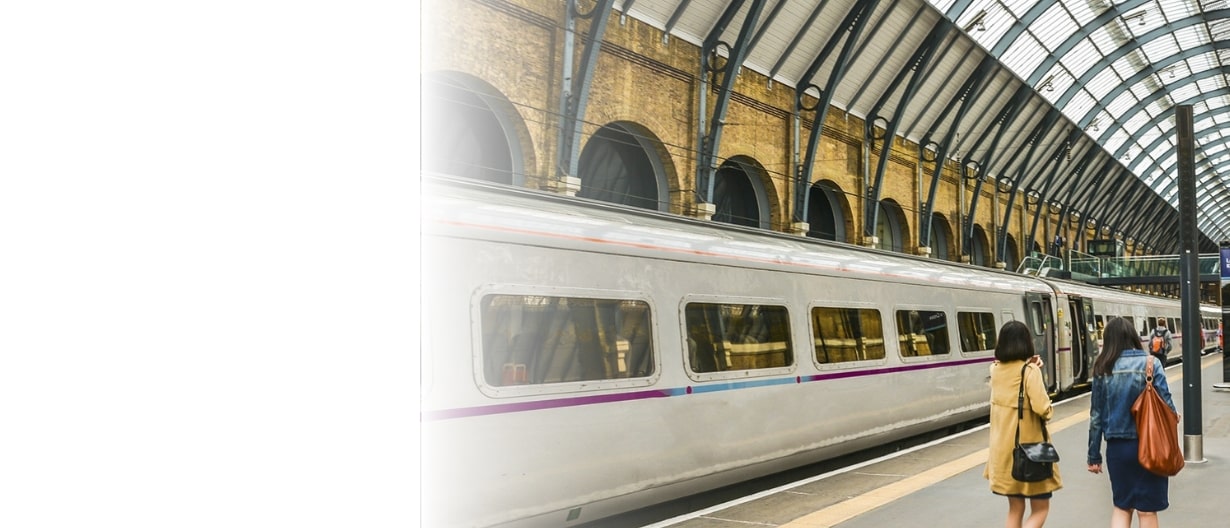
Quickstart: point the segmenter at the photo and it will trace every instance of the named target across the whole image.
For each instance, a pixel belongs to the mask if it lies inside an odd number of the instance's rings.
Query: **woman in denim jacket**
[[[1135,510],[1141,528],[1155,528],[1159,526],[1157,512],[1168,508],[1168,478],[1156,475],[1146,470],[1139,464],[1137,452],[1138,444],[1135,422],[1130,408],[1144,389],[1146,361],[1154,362],[1153,385],[1160,396],[1174,410],[1173,403],[1161,362],[1143,350],[1140,338],[1131,324],[1125,319],[1115,317],[1105,325],[1103,349],[1094,362],[1087,461],[1089,472],[1096,474],[1102,473],[1103,460],[1101,450],[1102,440],[1106,441],[1106,464],[1111,483],[1113,506],[1111,528],[1130,528]]]

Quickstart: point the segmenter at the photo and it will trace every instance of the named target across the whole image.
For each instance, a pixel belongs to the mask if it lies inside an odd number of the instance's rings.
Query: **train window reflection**
[[[962,351],[967,352],[993,350],[997,343],[997,330],[993,314],[985,312],[958,312],[958,322]]]
[[[703,373],[781,367],[793,365],[793,354],[790,344],[790,333],[788,312],[784,306],[740,304],[690,303],[685,306],[685,320],[690,369],[696,373]]]
[[[490,386],[509,386],[647,377],[654,373],[649,305],[643,301],[520,295],[488,295],[482,300],[481,312],[484,378]]]
[[[911,310],[900,310],[895,313],[898,330],[900,352],[903,357],[938,355],[948,354],[950,350],[946,314],[941,311]]]
[[[817,307],[812,309],[811,318],[816,361],[822,364],[885,359],[885,352],[881,316],[878,310],[870,309]]]

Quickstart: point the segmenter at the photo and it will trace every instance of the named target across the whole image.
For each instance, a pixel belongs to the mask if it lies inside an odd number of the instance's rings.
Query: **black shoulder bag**
[[[1012,476],[1014,480],[1025,482],[1036,482],[1046,480],[1052,477],[1053,473],[1052,464],[1059,462],[1059,456],[1055,448],[1049,441],[1049,435],[1044,420],[1041,424],[1044,442],[1021,444],[1020,439],[1020,423],[1023,418],[1024,396],[1024,378],[1027,364],[1022,366],[1021,375],[1021,383],[1018,394],[1018,419],[1013,456]]]

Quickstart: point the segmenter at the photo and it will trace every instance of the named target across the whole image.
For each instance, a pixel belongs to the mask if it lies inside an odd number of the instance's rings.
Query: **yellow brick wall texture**
[[[424,3],[422,61],[424,75],[442,71],[466,73],[483,81],[508,98],[526,125],[532,166],[525,167],[527,184],[547,189],[555,173],[564,34],[564,2],[559,0],[428,0]],[[582,142],[604,125],[617,122],[635,123],[651,133],[666,152],[672,212],[682,214],[694,207],[696,179],[700,47],[677,38],[664,39],[661,30],[628,16],[623,21],[616,10],[606,22],[605,43],[594,74],[582,132]],[[795,189],[792,183],[793,88],[769,82],[765,76],[744,68],[738,74],[718,154],[719,162],[737,156],[752,158],[764,171],[760,176],[769,196],[772,230],[789,230]],[[847,241],[861,244],[864,223],[863,120],[832,107],[828,113],[813,169],[812,182],[827,181],[839,188],[846,203]],[[880,196],[901,206],[906,252],[917,253],[918,201],[925,200],[934,164],[924,161],[921,183],[918,172],[918,145],[896,137],[886,164]],[[958,203],[959,184],[954,163],[948,162],[937,187],[934,211],[945,219],[953,246],[960,236],[960,212],[968,212],[974,182],[967,182],[963,205]],[[1000,205],[993,219],[994,186],[986,183],[974,218],[987,235],[986,245],[991,248],[1008,199],[999,193]],[[1021,216],[1023,200],[1018,198],[1009,231],[1022,258],[1030,252],[1023,245],[1033,222]],[[1037,245],[1045,249],[1056,230],[1056,216],[1047,215],[1037,231]],[[871,149],[867,173],[874,181],[881,144]],[[1079,226],[1062,231],[1070,242],[1079,231]],[[804,147],[810,130],[804,127],[799,141]],[[951,246],[947,252],[954,261],[959,253]],[[589,21],[581,21],[578,30],[587,32]],[[709,112],[717,95],[709,92]],[[580,55],[584,45],[578,42],[575,55]],[[809,122],[813,115],[804,111],[803,118]]]

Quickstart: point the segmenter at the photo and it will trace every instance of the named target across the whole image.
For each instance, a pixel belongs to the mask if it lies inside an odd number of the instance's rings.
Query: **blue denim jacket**
[[[1137,439],[1135,420],[1131,413],[1131,407],[1144,389],[1146,358],[1154,363],[1153,387],[1171,409],[1175,408],[1161,362],[1142,350],[1124,350],[1109,375],[1095,377],[1092,385],[1087,464],[1102,464],[1101,444],[1103,439]]]

